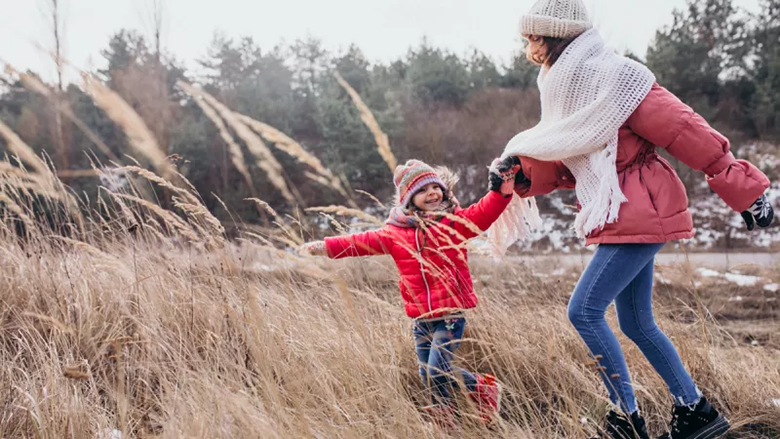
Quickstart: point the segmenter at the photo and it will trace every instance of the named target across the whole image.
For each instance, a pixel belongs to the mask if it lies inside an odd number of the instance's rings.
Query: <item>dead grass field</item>
[[[0,131],[13,158],[0,162],[0,435],[5,438],[212,438],[420,438],[447,437],[524,438],[582,438],[593,431],[608,409],[606,393],[589,363],[586,348],[566,319],[565,306],[578,274],[576,269],[557,270],[555,266],[511,259],[499,264],[475,257],[472,264],[480,306],[468,313],[469,327],[457,361],[473,370],[495,373],[505,387],[501,419],[488,429],[473,420],[474,409],[461,400],[462,429],[447,433],[425,421],[419,409],[424,399],[415,359],[410,320],[402,313],[393,264],[385,258],[333,262],[303,258],[288,250],[303,242],[303,225],[276,213],[260,200],[254,202],[275,225],[272,229],[236,224],[240,237],[227,241],[225,227],[205,207],[199,195],[163,159],[142,120],[116,94],[93,83],[93,99],[128,135],[129,142],[159,173],[131,166],[93,169],[102,184],[97,200],[78,198],[54,176],[50,166],[4,124]],[[765,289],[766,282],[780,282],[780,270],[755,268],[733,276],[761,275],[763,281],[743,287],[683,264],[661,267],[655,311],[702,390],[731,418],[734,438],[780,438],[780,356],[778,292]],[[623,337],[640,404],[654,435],[668,422],[671,402],[662,382],[633,345]],[[245,119],[201,95],[205,107],[231,127],[271,177],[279,176],[277,163]],[[274,136],[322,185],[342,188],[318,161],[281,134],[255,120],[250,125]],[[150,184],[165,196],[163,206],[152,201]],[[283,179],[271,180],[277,189],[292,197]],[[337,212],[339,206],[328,206],[322,212]],[[608,320],[616,327],[613,310]]]
[[[0,313],[2,350],[0,354],[1,437],[90,438],[107,428],[121,430],[126,437],[446,437],[420,415],[422,388],[417,376],[410,321],[403,315],[391,262],[382,258],[336,262],[293,259],[253,244],[229,245],[207,251],[127,235],[99,245],[50,239],[22,248],[8,237],[0,243],[3,291]],[[500,422],[488,429],[471,420],[472,408],[463,400],[463,431],[453,432],[455,437],[585,437],[608,409],[605,394],[595,373],[587,366],[587,352],[566,319],[565,306],[577,273],[543,276],[534,267],[474,261],[480,306],[469,314],[469,325],[459,362],[479,371],[496,373],[507,389]],[[735,427],[731,437],[779,437],[780,407],[771,403],[780,397],[780,360],[777,297],[757,288],[736,287],[744,300],[727,302],[735,287],[715,284],[695,289],[677,282],[657,287],[657,313],[704,392],[727,412]],[[622,338],[637,386],[639,401],[655,433],[661,433],[671,402],[660,379],[629,340]]]

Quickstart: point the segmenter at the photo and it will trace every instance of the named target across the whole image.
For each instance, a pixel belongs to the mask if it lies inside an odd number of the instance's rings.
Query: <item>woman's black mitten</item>
[[[766,195],[761,195],[747,210],[741,213],[741,215],[746,224],[748,231],[753,231],[755,224],[762,228],[768,227],[772,222],[774,215],[773,209]]]

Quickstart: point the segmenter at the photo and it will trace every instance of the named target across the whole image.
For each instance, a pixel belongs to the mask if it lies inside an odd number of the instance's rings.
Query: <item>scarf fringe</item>
[[[534,197],[524,198],[514,195],[508,206],[496,221],[490,227],[487,232],[487,236],[489,247],[489,253],[495,260],[499,260],[506,252],[509,247],[516,242],[523,240],[533,231],[541,228],[542,223],[537,204]]]
[[[617,222],[621,204],[628,201],[621,189],[617,174],[615,170],[616,165],[617,135],[609,142],[606,148],[590,162],[598,164],[595,173],[602,176],[599,182],[598,190],[589,196],[595,195],[595,199],[590,199],[588,203],[583,205],[581,210],[576,216],[573,227],[578,237],[584,239],[592,232],[597,229],[602,229],[607,224]]]

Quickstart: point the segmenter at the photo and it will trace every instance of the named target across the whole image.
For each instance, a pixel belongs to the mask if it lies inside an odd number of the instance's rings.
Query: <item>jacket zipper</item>
[[[425,274],[424,269],[424,265],[422,261],[422,249],[419,242],[418,233],[419,229],[415,229],[415,242],[418,253],[420,260],[419,259],[421,275],[426,288],[427,295],[428,313],[432,312],[431,297],[431,292]]]

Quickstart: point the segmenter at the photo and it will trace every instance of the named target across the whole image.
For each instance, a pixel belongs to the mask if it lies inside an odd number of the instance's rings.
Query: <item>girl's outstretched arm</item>
[[[502,195],[499,191],[491,191],[476,203],[464,209],[457,211],[455,215],[464,219],[467,224],[459,222],[454,222],[452,226],[457,232],[467,239],[469,239],[477,235],[478,230],[485,231],[493,224],[503,212],[510,202],[513,197]]]
[[[496,221],[511,201],[516,183],[516,178],[521,176],[521,169],[518,161],[513,158],[508,158],[503,161],[495,160],[491,165],[489,173],[488,194],[471,206],[456,212],[456,216],[463,218],[467,223],[453,222],[454,229],[465,238],[469,239],[477,235],[478,230],[485,231]]]
[[[333,259],[338,259],[348,257],[370,256],[377,255],[389,254],[392,246],[392,241],[386,229],[382,228],[383,229],[373,230],[355,234],[325,238],[325,240],[313,243],[315,248],[315,254],[329,257]]]

